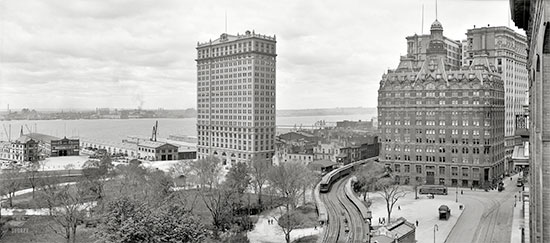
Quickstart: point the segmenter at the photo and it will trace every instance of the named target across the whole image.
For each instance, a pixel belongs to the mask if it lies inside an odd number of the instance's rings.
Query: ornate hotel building
[[[412,59],[415,65],[421,65],[426,60],[428,47],[431,39],[431,35],[427,34],[423,35],[418,35],[414,34],[416,35],[406,37],[407,43],[407,55],[401,58]],[[456,69],[462,66],[462,45],[461,41],[452,40],[444,36],[443,35],[443,40],[447,54],[446,53],[445,65],[447,65],[447,68],[452,68]]]
[[[528,43],[527,62],[529,77],[529,155],[529,171],[528,192],[523,192],[528,194],[529,217],[528,215],[529,227],[525,231],[530,243],[537,243],[550,242],[550,0],[511,0],[510,3],[512,19],[518,27],[526,31]]]
[[[475,56],[471,65],[460,67],[451,63],[441,24],[436,20],[431,26],[431,32],[426,52],[426,59],[422,62],[416,62],[413,56],[402,57],[398,68],[383,75],[378,94],[378,115],[381,143],[379,160],[392,168],[398,181],[406,184],[413,180],[422,181],[428,184],[439,184],[451,186],[478,187],[487,187],[495,184],[504,171],[504,84],[495,66],[490,64],[486,55]]]
[[[230,35],[225,33],[215,40],[197,44],[197,107],[198,159],[213,156],[219,157],[224,165],[239,162],[247,162],[253,156],[258,156],[264,158],[271,158],[274,154],[275,133],[276,77],[276,37],[257,34],[246,30],[245,34]]]
[[[514,170],[511,158],[515,142],[515,126],[516,116],[524,114],[523,106],[526,102],[528,86],[527,57],[527,42],[526,37],[518,33],[507,27],[499,26],[501,27],[486,27],[470,29],[466,32],[467,40],[463,46],[464,54],[463,56],[464,64],[468,65],[472,63],[475,56],[480,55],[487,55],[489,64],[496,67],[504,83],[505,95],[505,128],[506,168],[508,172]]]

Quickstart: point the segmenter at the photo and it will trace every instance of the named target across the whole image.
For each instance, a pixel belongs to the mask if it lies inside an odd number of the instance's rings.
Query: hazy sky
[[[161,107],[173,109],[196,108],[196,43],[218,38],[224,31],[224,16],[227,11],[227,30],[231,35],[253,29],[257,33],[277,36],[277,109],[340,107],[375,107],[377,103],[377,90],[381,76],[387,69],[397,67],[400,55],[406,52],[405,36],[421,32],[421,5],[425,6],[424,33],[428,33],[430,24],[435,20],[435,2],[425,0],[281,0],[275,1],[245,0],[220,1],[156,0],[147,1],[125,0],[102,1],[60,0],[35,1],[31,0],[2,0],[0,4],[0,110],[5,110],[8,102],[12,108],[93,108],[97,107],[136,108],[140,105],[148,109]],[[474,26],[509,25],[509,0],[483,1],[439,0],[438,17],[444,28],[444,35],[453,39],[464,39],[466,30]]]

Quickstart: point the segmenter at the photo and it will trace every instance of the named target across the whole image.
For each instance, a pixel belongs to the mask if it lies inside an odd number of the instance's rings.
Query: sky
[[[384,71],[397,67],[400,55],[406,53],[406,36],[422,33],[422,5],[424,5],[424,19],[423,32],[427,34],[436,14],[435,1],[419,0],[282,0],[274,1],[250,0],[215,1],[211,0],[114,0],[110,1],[56,0],[0,0],[0,110],[28,108],[35,109],[93,109],[97,107],[154,109],[158,108],[173,109],[196,108],[196,43],[217,39],[225,30],[227,14],[227,33],[235,34],[253,30],[258,33],[277,37],[277,109],[292,109],[350,107],[376,107],[379,82]],[[439,0],[437,18],[443,25],[444,35],[452,39],[465,39],[465,32],[475,26],[508,26],[517,31],[509,17],[509,0]]]

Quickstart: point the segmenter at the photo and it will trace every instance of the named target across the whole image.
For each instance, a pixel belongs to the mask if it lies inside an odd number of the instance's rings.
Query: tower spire
[[[437,0],[435,0],[435,18],[437,21]]]
[[[227,33],[227,11],[225,11],[225,32],[223,33]]]
[[[422,11],[421,26],[421,34],[423,35],[424,18],[424,4],[422,4]]]

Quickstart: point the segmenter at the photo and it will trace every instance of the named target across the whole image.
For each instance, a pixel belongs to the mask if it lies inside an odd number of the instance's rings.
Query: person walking
[[[416,227],[418,227],[419,223],[417,219],[416,222]]]

